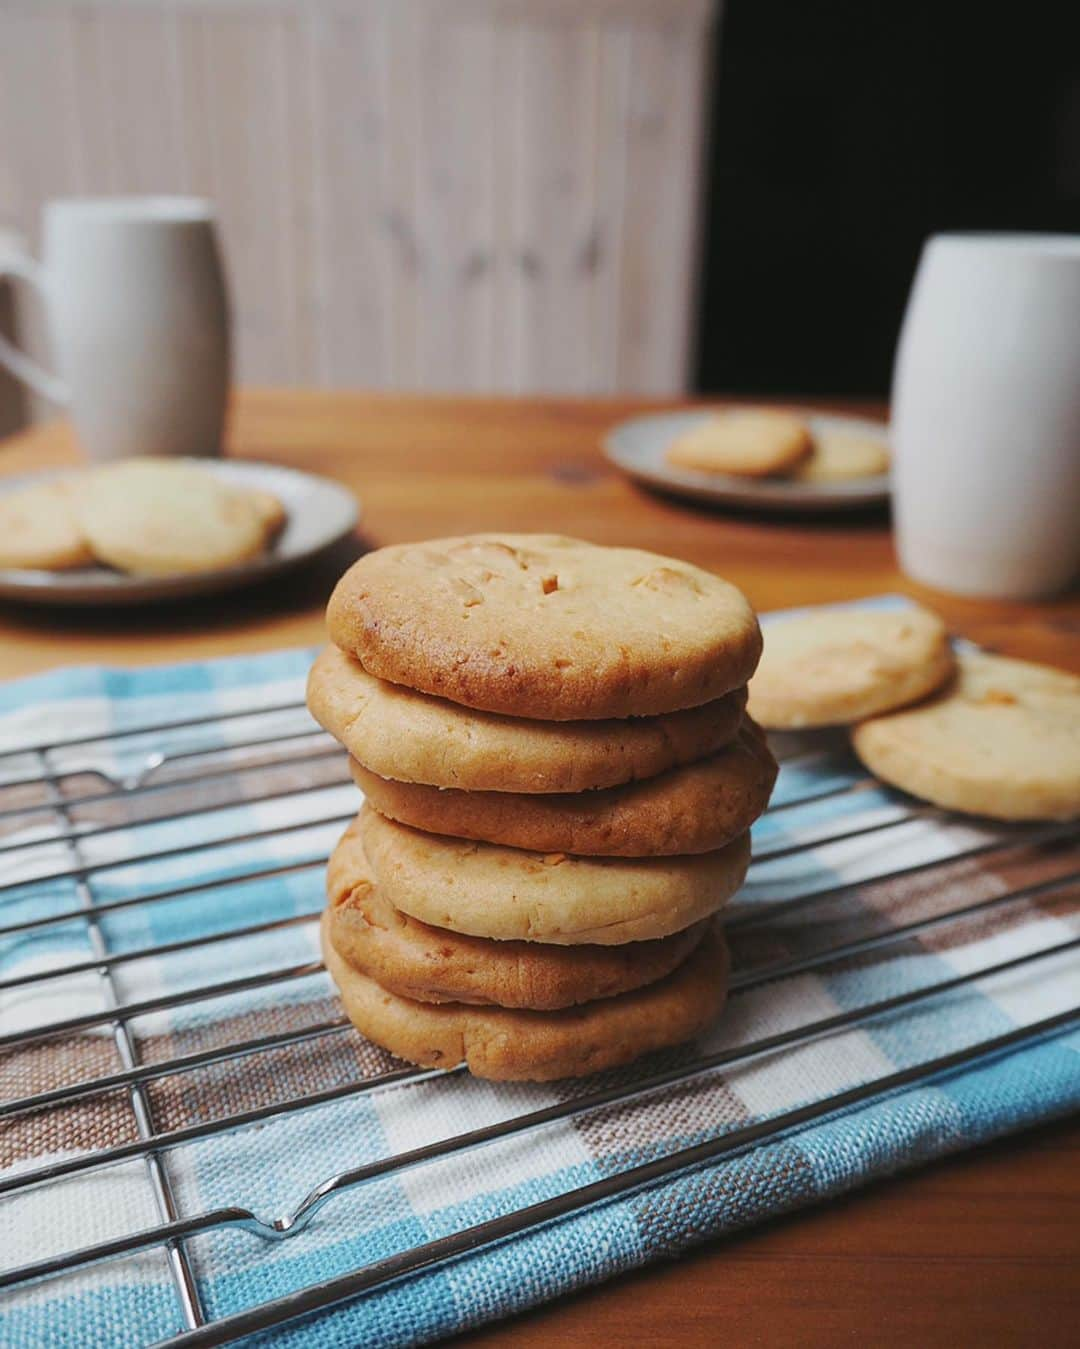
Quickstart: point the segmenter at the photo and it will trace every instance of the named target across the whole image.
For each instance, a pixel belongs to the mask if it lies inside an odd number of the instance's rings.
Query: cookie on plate
[[[545,853],[564,852],[578,855],[640,857],[698,854],[716,850],[747,830],[765,809],[778,769],[760,731],[749,722],[733,743],[710,757],[637,783],[602,790],[564,794],[532,795],[504,792],[472,792],[387,780],[351,760],[351,771],[366,800],[380,813],[421,830]]]
[[[728,582],[691,564],[635,549],[602,547],[555,535],[487,534],[387,547],[366,555],[345,573],[332,594],[326,618],[331,639],[375,676],[482,710],[519,717],[556,721],[657,715],[704,704],[746,684],[757,663],[761,644],[756,618],[744,596]]]
[[[706,920],[665,938],[613,946],[561,946],[519,941],[498,942],[432,927],[394,908],[376,887],[364,854],[358,825],[354,821],[331,854],[327,875],[329,942],[349,964],[390,991],[421,1002],[452,1002],[550,1010],[615,996],[665,977],[686,959],[704,935]]]
[[[688,959],[666,978],[630,992],[557,1011],[533,1011],[452,1003],[434,1005],[399,996],[355,969],[339,955],[330,938],[330,914],[323,915],[322,942],[325,963],[340,992],[347,1015],[361,1033],[398,1056],[420,1065],[450,1069],[464,1062],[475,1076],[498,1080],[546,1080],[582,1076],[629,1062],[643,1054],[686,1041],[701,1033],[717,1018],[726,999],[729,967],[726,943],[715,929],[708,932]]]
[[[1080,817],[1080,678],[1052,668],[987,654],[958,652],[956,678],[940,693],[915,707],[869,720],[853,729],[854,751],[871,772],[891,784],[946,809],[1008,820],[1070,820]]]
[[[249,492],[230,486],[204,467],[163,459],[129,459],[98,468],[87,475],[77,496],[76,511],[80,526],[96,559],[131,574],[154,576],[205,571],[233,565],[259,554],[266,542],[266,525]]]
[[[0,494],[0,568],[60,570],[92,565],[93,557],[74,511],[75,478],[59,478],[37,482]]]
[[[940,687],[953,671],[954,662],[945,625],[940,616],[913,604],[898,610],[821,610],[767,624],[762,660],[750,685],[748,707],[752,716],[767,729],[797,729],[849,724],[913,702]]]
[[[548,722],[482,712],[368,675],[358,661],[331,645],[319,653],[308,678],[307,703],[313,717],[361,763],[384,778],[466,790],[529,793],[559,793],[601,789],[648,777],[703,757],[729,743],[739,728],[747,697],[741,688],[695,708],[648,718]]]
[[[265,539],[268,543],[279,534],[286,524],[288,516],[284,503],[275,494],[263,489],[255,489],[247,493],[263,525]]]
[[[741,886],[749,863],[749,835],[743,834],[720,850],[692,856],[648,858],[576,857],[561,853],[541,853],[425,833],[392,820],[365,806],[360,815],[361,840],[377,886],[392,906],[432,926],[499,940],[528,940],[564,945],[583,944],[613,945],[671,935],[718,911]]]
[[[771,408],[748,408],[723,413],[703,422],[675,439],[666,452],[667,461],[675,467],[692,469],[702,472],[754,477],[764,477],[787,474],[812,454],[813,439],[805,421],[791,413]]]
[[[870,437],[843,432],[827,432],[815,435],[812,453],[792,469],[792,477],[803,481],[828,483],[883,474],[888,471],[890,462],[888,450],[884,444]]]

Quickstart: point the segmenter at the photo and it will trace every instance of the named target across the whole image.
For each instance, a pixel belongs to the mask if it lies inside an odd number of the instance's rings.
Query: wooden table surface
[[[239,396],[229,438],[234,453],[317,472],[349,484],[362,500],[361,537],[302,574],[231,596],[139,611],[90,612],[0,608],[0,678],[78,662],[149,663],[312,643],[322,637],[322,610],[334,578],[362,547],[482,529],[552,530],[677,554],[725,574],[761,609],[895,591],[919,596],[939,609],[957,631],[1000,651],[1080,670],[1080,596],[1039,604],[984,602],[928,594],[898,575],[884,516],[797,521],[716,514],[639,492],[605,464],[597,448],[604,430],[645,403],[434,399],[272,391]],[[842,1202],[793,1216],[465,1338],[474,1345],[582,1345],[603,1342],[757,1345],[1073,1346],[1080,1326],[1080,1127],[1065,1122],[872,1187]],[[0,445],[0,475],[71,462],[76,455],[68,428],[58,424],[27,433]]]

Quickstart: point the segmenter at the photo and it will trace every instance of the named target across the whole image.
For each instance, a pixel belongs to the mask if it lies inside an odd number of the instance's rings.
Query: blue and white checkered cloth
[[[332,1197],[307,1229],[275,1243],[236,1229],[209,1233],[185,1243],[205,1317],[220,1318],[643,1162],[1052,1015],[1077,1003],[1080,967],[1075,951],[1035,961],[827,1037],[694,1077],[680,1085],[388,1177]],[[392,1346],[419,1343],[492,1320],[880,1176],[1080,1108],[1080,1028],[1063,1031],[581,1213],[265,1334],[276,1345]],[[129,1021],[139,1061],[152,1062],[341,1017],[326,973],[304,971],[317,958],[323,858],[359,803],[339,758],[307,766],[325,785],[297,796],[255,773],[251,800],[215,797],[212,777],[193,789],[194,817],[140,825],[121,814],[87,819],[117,826],[79,842],[94,905],[156,895],[154,901],[104,909],[98,923],[112,956],[254,927],[257,931],[114,965],[116,994],[129,1005],[261,972],[294,971],[254,990],[176,1004]],[[873,789],[795,807],[764,818],[754,831],[758,851],[805,839],[805,851],[757,864],[731,912],[850,882],[852,890],[731,929],[735,969],[744,974],[1074,871],[1076,847],[1009,847],[973,858],[972,846],[994,834],[981,825],[921,818],[817,847],[812,839],[911,810],[894,795]],[[268,1220],[290,1213],[316,1184],[339,1171],[581,1094],[582,1084],[491,1084],[459,1074],[368,1092],[171,1149],[162,1156],[182,1216],[238,1204]],[[863,953],[734,992],[722,1020],[698,1048],[733,1046],[1068,940],[1080,930],[1080,893],[1069,885]],[[49,741],[300,701],[312,651],[294,651],[154,670],[69,669],[0,687],[0,754]],[[144,1345],[184,1329],[175,1289],[161,1248],[0,1295],[0,1345]],[[152,1082],[146,1088],[158,1132],[349,1083],[394,1065],[349,1028]],[[160,1223],[146,1163],[137,1159],[0,1197],[0,1267],[12,1267]],[[108,1009],[108,992],[98,970],[11,985],[95,956],[82,918],[0,937],[0,1036]],[[0,1131],[0,1180],[138,1136],[127,1094],[116,1093],[5,1121]],[[43,812],[0,838],[2,857],[0,928],[80,907],[76,879],[37,879],[73,867],[70,845],[49,841],[59,822]],[[0,1100],[120,1069],[108,1022],[75,1035],[38,1042],[0,1056]],[[831,737],[802,743],[821,752],[782,768],[775,803],[854,780],[858,771]],[[62,776],[102,764],[100,745],[41,754],[33,750],[0,760],[0,788],[49,768]],[[271,712],[214,728],[211,750],[254,735],[295,734],[306,714]],[[120,777],[145,765],[146,743],[135,739],[105,765]],[[876,883],[871,878],[936,856],[943,866]],[[155,749],[189,747],[190,731],[154,737]],[[651,1071],[688,1059],[686,1048],[650,1060]],[[224,879],[277,867],[277,874],[223,887]],[[170,848],[190,850],[141,864],[127,858]],[[81,779],[78,792],[102,791],[101,779]]]

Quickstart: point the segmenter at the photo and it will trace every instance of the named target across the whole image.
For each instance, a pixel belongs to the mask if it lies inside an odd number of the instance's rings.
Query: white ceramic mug
[[[1030,598],[1062,591],[1080,574],[1080,236],[1005,234],[946,234],[931,238],[924,248],[902,328],[895,365],[892,402],[893,484],[897,545],[901,567],[916,581],[964,595]]]
[[[0,337],[0,362],[39,393],[69,408],[77,434],[92,459],[108,459],[136,454],[209,455],[220,453],[230,366],[228,306],[212,207],[200,199],[175,197],[59,199],[45,206],[42,265],[27,257],[0,257],[0,274],[26,280],[41,293],[60,376],[45,371]]]

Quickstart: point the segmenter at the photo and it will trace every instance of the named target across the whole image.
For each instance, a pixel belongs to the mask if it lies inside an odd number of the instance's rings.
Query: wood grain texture
[[[1072,1349],[1080,1304],[1080,1126],[1061,1125],[954,1159],[826,1207],[793,1216],[470,1337],[477,1346],[591,1346],[598,1343],[792,1346],[1025,1346]],[[650,406],[639,402],[429,399],[279,392],[246,393],[236,399],[230,437],[233,453],[326,474],[352,486],[362,501],[361,543],[371,546],[480,529],[547,529],[673,553],[721,572],[742,587],[760,609],[898,590],[918,596],[943,612],[955,630],[1008,653],[1080,670],[1080,597],[1040,605],[959,600],[922,591],[897,574],[887,524],[881,516],[803,523],[714,514],[641,493],[604,463],[599,439],[617,420]],[[66,664],[160,662],[319,642],[323,636],[323,610],[333,581],[361,545],[360,538],[322,567],[234,596],[126,614],[0,609],[0,675],[9,676]],[[68,428],[57,423],[0,444],[0,475],[73,461],[75,449]]]
[[[688,386],[706,65],[715,0],[160,0],[0,0],[0,223],[17,226],[36,244],[42,206],[51,197],[76,194],[176,192],[206,195],[217,203],[233,299],[237,371],[242,381],[412,390],[675,393]],[[29,326],[32,351],[46,356],[44,327]]]

